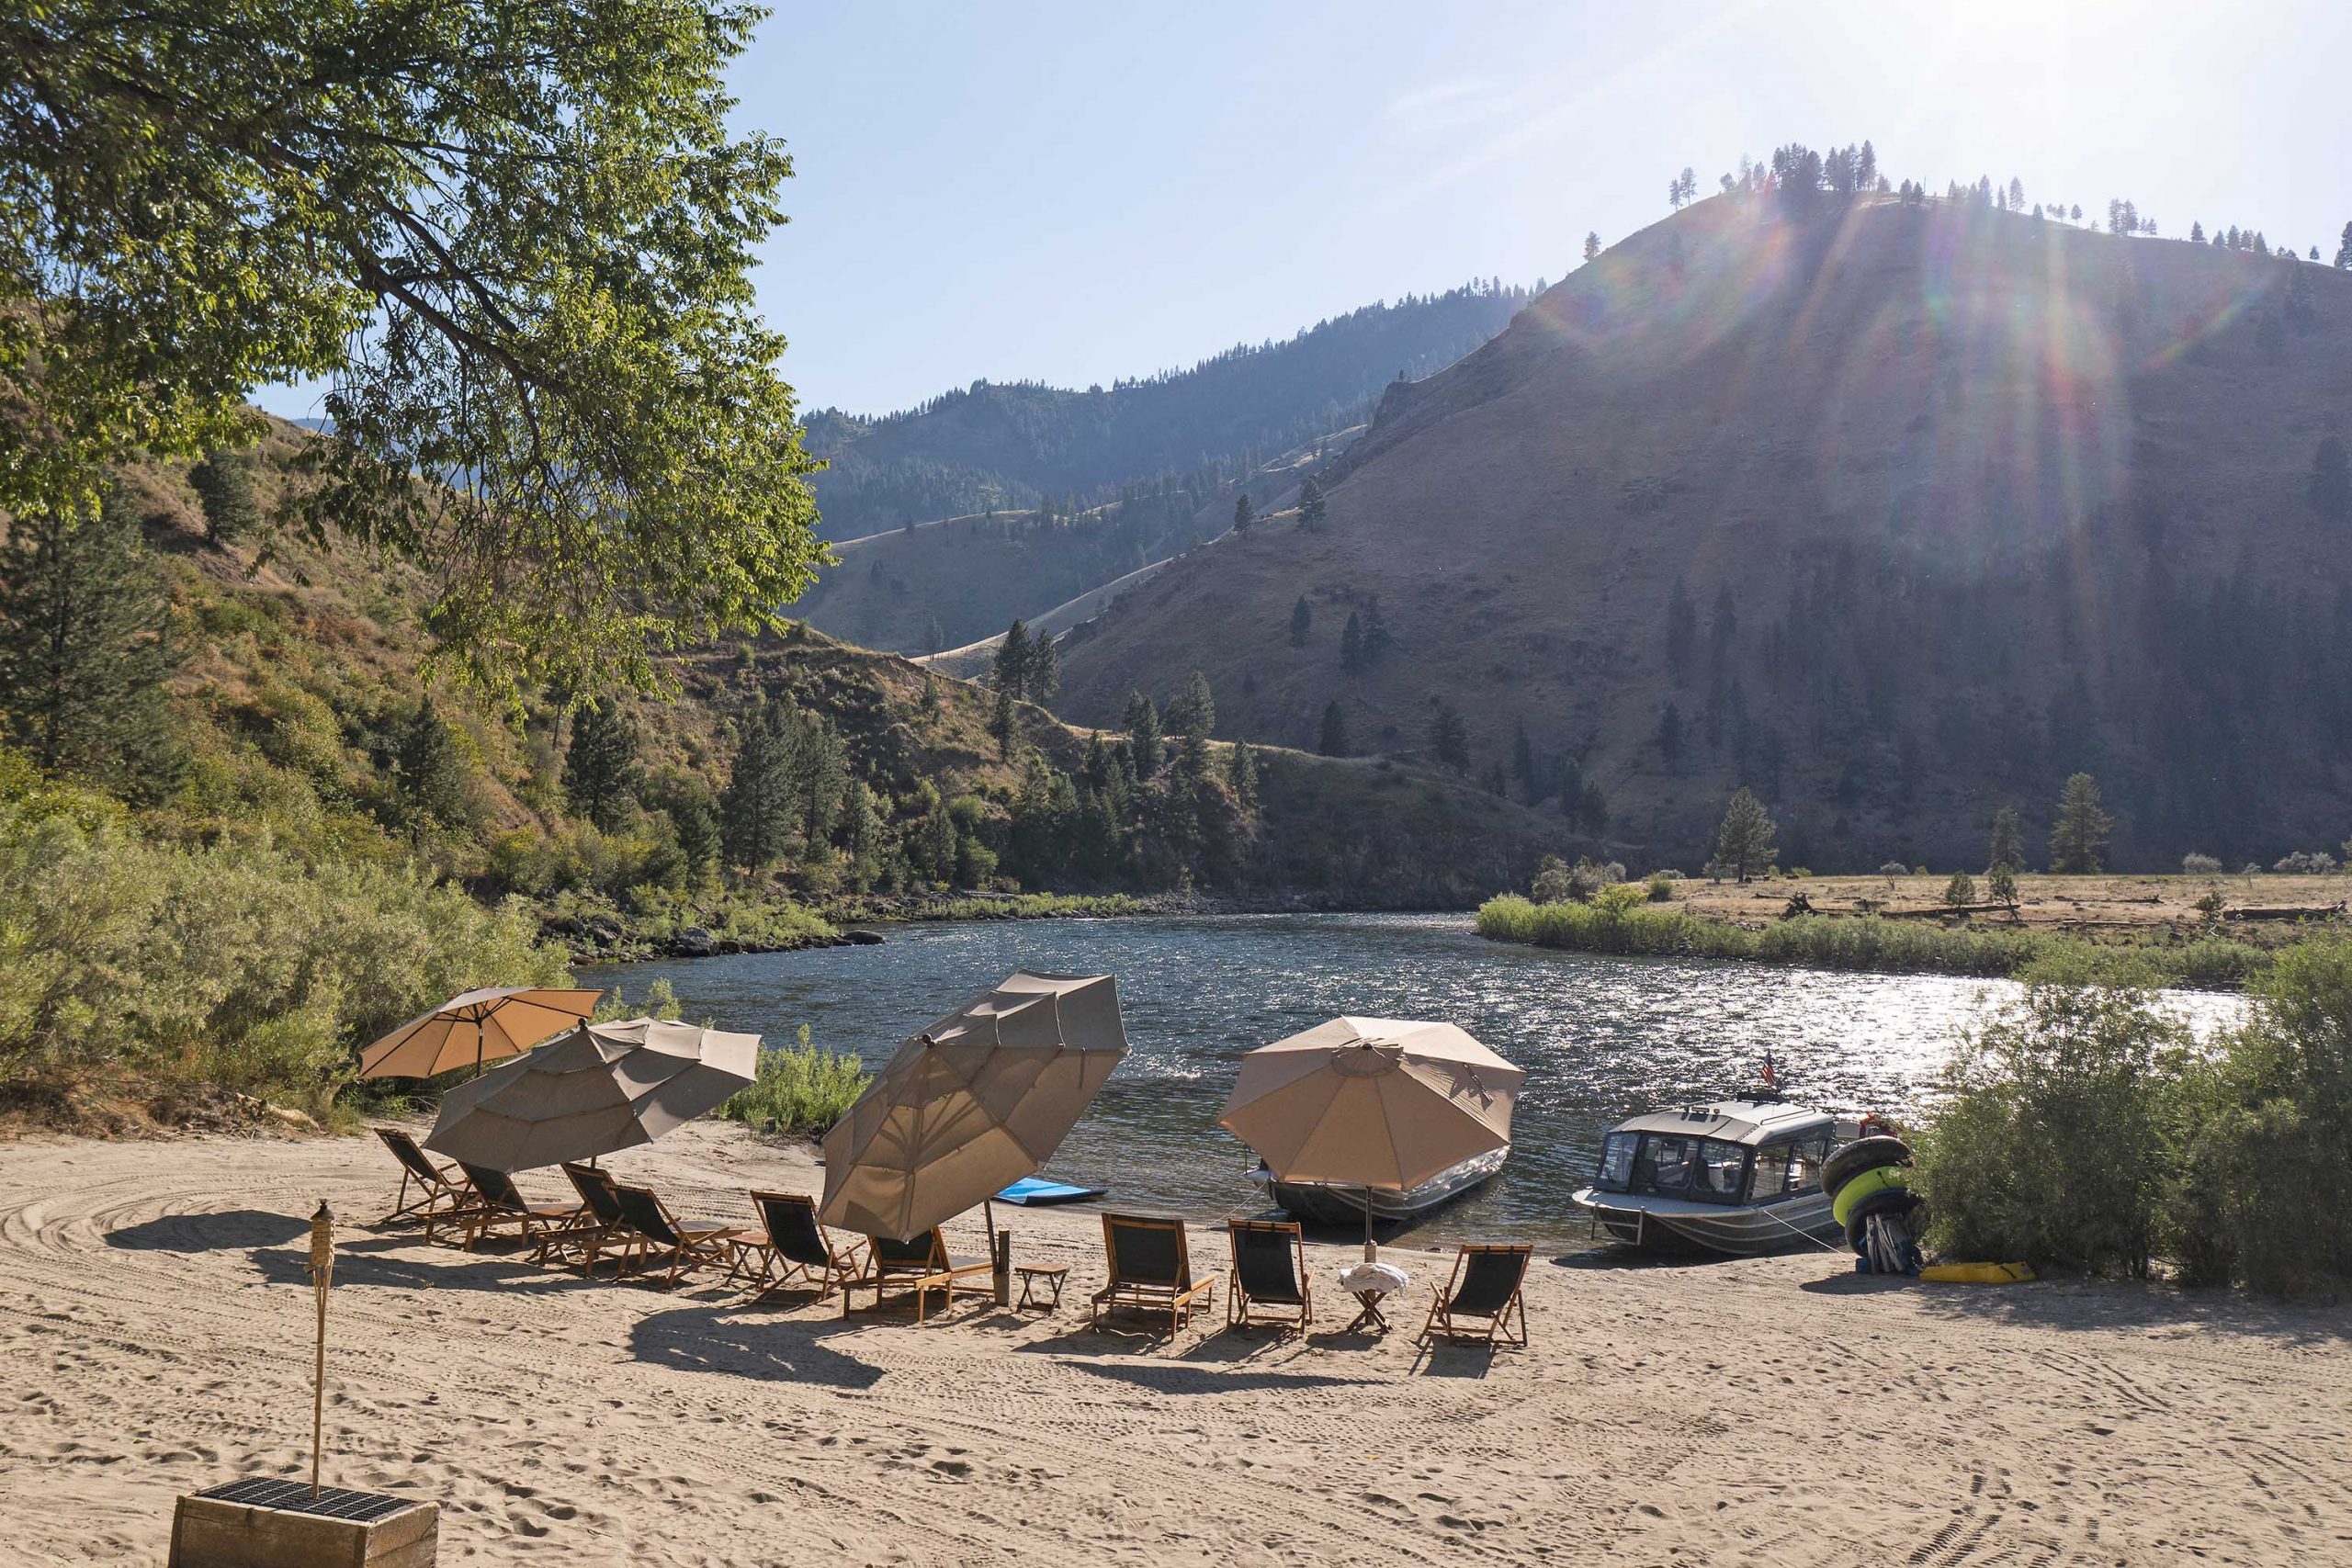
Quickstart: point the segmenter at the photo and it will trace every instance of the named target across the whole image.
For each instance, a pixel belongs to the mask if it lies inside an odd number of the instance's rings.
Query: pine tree
[[[1032,638],[1024,683],[1026,700],[1043,705],[1058,690],[1059,660],[1057,639],[1050,634],[1039,631]]]
[[[1234,511],[1232,525],[1236,531],[1246,531],[1254,521],[1254,511],[1250,494],[1244,490],[1238,498]]]
[[[1597,259],[1602,250],[1600,241],[1597,231],[1589,231],[1583,245],[1583,259],[1588,264]]]
[[[467,793],[468,769],[463,747],[437,712],[428,692],[403,729],[398,751],[399,784],[411,813],[420,827],[448,829],[463,825],[470,816]]]
[[[573,717],[571,741],[565,755],[561,783],[572,809],[607,833],[617,830],[626,822],[633,802],[639,739],[628,715],[616,703],[593,702],[583,705]]]
[[[2352,270],[2352,221],[2347,221],[2344,229],[2339,246],[2334,259],[2334,265],[2337,269]]]
[[[1328,503],[1322,489],[1311,474],[1302,479],[1298,493],[1298,513],[1302,526],[1311,531],[1320,531],[1325,525],[1328,513]]]
[[[1326,757],[1345,758],[1351,754],[1345,715],[1338,700],[1334,698],[1329,702],[1321,718],[1317,744],[1318,753]]]
[[[724,844],[716,802],[699,779],[692,779],[669,793],[662,807],[670,818],[686,867],[689,885],[699,886],[708,882],[718,867]]]
[[[224,448],[212,448],[189,470],[188,480],[198,496],[206,523],[207,538],[216,543],[229,543],[248,535],[259,522],[260,513],[249,469],[242,457]]]
[[[2188,237],[2191,243],[2202,244],[2206,243],[2206,237],[2201,226],[2201,221],[2192,220],[2191,227]]]
[[[959,840],[955,820],[948,807],[934,788],[928,793],[928,806],[917,829],[914,846],[920,867],[932,881],[944,884],[952,881],[957,869]]]
[[[1948,908],[1962,908],[1976,901],[1976,888],[1973,879],[1965,869],[1954,871],[1947,884],[1941,899]]]
[[[1880,183],[1877,155],[1871,141],[1866,138],[1860,146],[1856,164],[1858,186],[1864,190],[1871,189]]]
[[[1227,752],[1226,775],[1227,786],[1244,817],[1255,816],[1259,805],[1257,767],[1253,752],[1245,741],[1236,741]]]
[[[1162,734],[1159,715],[1149,698],[1138,692],[1131,691],[1126,703],[1124,722],[1128,739],[1132,762],[1137,780],[1148,780],[1155,774],[1161,760]]]
[[[1992,822],[1988,840],[1988,871],[2008,870],[2013,874],[2023,867],[2024,854],[2017,811],[2006,804],[1997,808]]]
[[[788,754],[793,796],[792,810],[798,823],[805,850],[813,857],[820,857],[830,846],[833,829],[849,777],[846,751],[837,731],[824,718],[804,719],[796,714],[786,731],[790,741]]]
[[[1713,869],[1719,874],[1730,874],[1741,885],[1776,862],[1778,852],[1775,842],[1777,829],[1762,802],[1745,785],[1733,795],[1719,829]]]
[[[2014,912],[2017,907],[2018,897],[2016,874],[2008,865],[1996,865],[1988,872],[1986,888],[1988,897],[2002,904]]]
[[[872,791],[862,781],[853,778],[847,781],[842,797],[835,835],[843,858],[843,877],[852,891],[863,892],[873,884],[880,858],[880,814]]]
[[[1358,612],[1351,611],[1340,638],[1340,660],[1343,671],[1352,673],[1361,670],[1364,662],[1363,628]]]
[[[1167,707],[1164,716],[1165,725],[1171,732],[1189,736],[1196,732],[1204,739],[1214,731],[1216,712],[1211,687],[1205,676],[1196,670],[1190,672],[1183,687]]]
[[[793,800],[782,727],[783,715],[776,704],[764,701],[746,713],[740,724],[739,746],[720,803],[724,843],[730,860],[758,879],[783,855],[793,828]]]
[[[2052,870],[2063,873],[2094,873],[2100,870],[2113,819],[2103,810],[2097,784],[2089,773],[2078,773],[2070,776],[2063,788],[2051,837]]]
[[[179,658],[170,632],[165,585],[146,550],[137,513],[129,496],[118,487],[108,492],[96,513],[35,513],[14,520],[0,564],[0,707],[4,707],[7,734],[46,774],[76,773],[130,787],[151,789],[169,775],[172,741],[164,682]]]
[[[994,689],[989,731],[998,743],[1000,758],[1009,760],[1012,754],[1019,731],[1019,716],[1017,700],[1010,687],[1000,685]]]
[[[1295,601],[1289,621],[1289,633],[1291,644],[1294,648],[1303,648],[1307,642],[1312,624],[1312,607],[1303,593]]]
[[[2022,211],[2025,205],[2024,189],[2020,179],[2013,175],[2007,189],[2009,209]]]
[[[1467,773],[1472,766],[1467,727],[1460,712],[1453,705],[1442,699],[1434,699],[1429,731],[1431,750],[1439,765],[1458,774]]]
[[[1024,621],[1016,616],[1012,622],[1000,645],[992,664],[992,683],[1000,693],[1008,694],[1016,700],[1024,695],[1031,658],[1031,647],[1028,630]]]

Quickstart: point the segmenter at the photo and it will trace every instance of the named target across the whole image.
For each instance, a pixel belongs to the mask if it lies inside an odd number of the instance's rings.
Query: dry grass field
[[[2265,930],[2286,930],[2293,921],[2238,918],[2250,911],[2328,908],[2352,899],[2352,874],[2291,875],[2278,874],[2204,875],[2028,874],[2018,877],[2019,902],[2015,918],[2026,926],[2081,931],[2150,931],[2165,927],[2186,932],[2207,926],[2209,917],[2195,906],[2217,891],[2222,898],[2221,927],[2231,934],[2251,937]],[[1694,914],[1750,924],[1780,917],[1794,894],[1803,893],[1815,913],[1934,917],[1941,913],[1949,874],[1873,875],[1775,877],[1745,885],[1692,878],[1678,886],[1679,900]],[[1976,923],[2006,923],[2012,917],[2000,913],[1974,913],[1965,918]],[[1982,874],[1976,876],[1979,900],[1986,898]]]

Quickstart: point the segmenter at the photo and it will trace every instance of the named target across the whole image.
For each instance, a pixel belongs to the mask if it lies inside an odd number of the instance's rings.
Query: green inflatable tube
[[[1854,1177],[1840,1187],[1833,1201],[1833,1217],[1841,1226],[1846,1224],[1854,1207],[1865,1198],[1884,1190],[1907,1189],[1907,1172],[1902,1166],[1889,1165],[1875,1168]]]

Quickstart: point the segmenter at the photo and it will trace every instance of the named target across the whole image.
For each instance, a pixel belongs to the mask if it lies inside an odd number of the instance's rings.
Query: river
[[[1567,1195],[1589,1175],[1602,1129],[1654,1105],[1724,1097],[1751,1084],[1768,1050],[1791,1097],[1843,1110],[1918,1111],[1961,1030],[2018,990],[2007,982],[1564,954],[1485,942],[1463,915],[1323,914],[946,923],[888,928],[887,944],[602,966],[590,978],[639,998],[654,978],[669,979],[689,1020],[760,1032],[782,1044],[806,1021],[816,1043],[879,1063],[907,1036],[1015,969],[1116,975],[1132,1052],[1047,1168],[1057,1179],[1109,1189],[1116,1204],[1201,1215],[1260,1211],[1244,1149],[1215,1123],[1243,1053],[1337,1014],[1451,1020],[1529,1073],[1514,1122],[1514,1152],[1499,1178],[1416,1229],[1416,1240],[1576,1238],[1586,1227]],[[2179,992],[2168,1002],[2202,1032],[2235,1014],[2236,998]]]

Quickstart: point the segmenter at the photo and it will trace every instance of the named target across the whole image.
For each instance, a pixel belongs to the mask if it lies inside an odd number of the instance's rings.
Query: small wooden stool
[[[1022,1291],[1016,1305],[1021,1309],[1035,1308],[1048,1312],[1057,1310],[1069,1266],[1020,1265],[1015,1269],[1022,1279]],[[1037,1299],[1033,1293],[1041,1280],[1049,1287],[1050,1296],[1046,1299]]]

